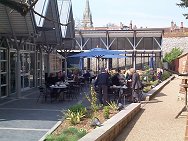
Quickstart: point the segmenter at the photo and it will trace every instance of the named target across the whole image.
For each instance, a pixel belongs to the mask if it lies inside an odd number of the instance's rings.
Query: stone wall
[[[188,37],[174,37],[170,38],[163,38],[162,41],[162,45],[163,55],[166,53],[171,51],[172,49],[176,47],[176,48],[180,48],[183,49],[183,52],[186,53],[188,52]]]

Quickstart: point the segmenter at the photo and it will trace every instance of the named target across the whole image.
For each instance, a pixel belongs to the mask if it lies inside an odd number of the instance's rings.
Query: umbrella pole
[[[99,68],[100,70],[99,65],[99,58],[97,58],[98,62],[98,75],[99,73]]]

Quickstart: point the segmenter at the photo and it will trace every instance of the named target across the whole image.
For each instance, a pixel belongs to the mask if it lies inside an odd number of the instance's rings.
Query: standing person
[[[115,73],[112,77],[111,79],[112,81],[112,85],[120,86],[120,73],[121,71],[118,67],[115,71]]]
[[[141,99],[140,98],[141,91],[142,87],[142,83],[141,82],[139,72],[138,74],[134,68],[131,68],[130,70],[132,74],[132,88],[131,86],[132,90],[132,98],[133,102],[140,102]]]
[[[104,105],[107,105],[108,99],[108,86],[110,82],[110,76],[108,72],[107,74],[107,69],[106,71],[103,67],[101,70],[101,72],[97,77],[94,85],[96,86],[94,87],[98,86],[99,92],[99,96],[98,94],[99,98],[99,102]]]

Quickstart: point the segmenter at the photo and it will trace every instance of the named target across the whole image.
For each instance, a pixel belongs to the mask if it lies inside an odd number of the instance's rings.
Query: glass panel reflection
[[[6,82],[7,74],[1,74],[1,85],[2,85],[6,84],[7,80]]]
[[[7,86],[2,86],[1,89],[1,96],[6,96],[7,94]]]

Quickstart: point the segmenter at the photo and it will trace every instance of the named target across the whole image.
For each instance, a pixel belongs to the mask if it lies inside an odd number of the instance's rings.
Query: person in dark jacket
[[[132,74],[132,87],[131,85],[132,91],[132,98],[133,102],[138,102],[142,99],[140,99],[141,94],[142,84],[141,82],[139,73],[138,72],[137,73],[135,69],[131,68],[130,70]]]
[[[112,85],[120,86],[120,69],[116,69],[116,73],[112,76],[111,81],[112,79]]]
[[[98,86],[99,92],[98,94],[99,98],[99,102],[104,105],[107,105],[108,99],[108,86],[110,82],[110,76],[108,72],[107,74],[107,69],[106,71],[103,67],[101,70],[101,72],[97,77],[94,85],[96,86],[94,87]]]

